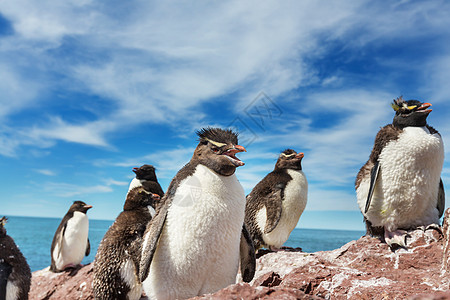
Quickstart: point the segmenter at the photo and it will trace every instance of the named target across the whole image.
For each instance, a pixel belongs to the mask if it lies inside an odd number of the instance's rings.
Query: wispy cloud
[[[54,171],[46,169],[36,169],[35,172],[45,175],[50,176],[54,176],[57,174]]]

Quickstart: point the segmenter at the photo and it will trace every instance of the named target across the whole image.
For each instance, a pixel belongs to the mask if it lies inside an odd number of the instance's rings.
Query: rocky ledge
[[[411,231],[408,240],[409,249],[398,249],[394,252],[376,238],[364,237],[351,242],[336,250],[311,253],[306,253],[299,251],[284,251],[267,253],[258,258],[255,279],[250,283],[237,283],[215,293],[202,296],[194,299],[347,299],[450,299],[450,244],[449,208],[444,219],[443,235],[433,229],[425,231],[419,230]],[[92,299],[92,263],[82,268],[75,274],[64,273],[54,274],[44,270],[33,272],[30,299]]]

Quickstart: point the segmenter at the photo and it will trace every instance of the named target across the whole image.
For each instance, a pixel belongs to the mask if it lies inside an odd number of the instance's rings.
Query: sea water
[[[55,232],[62,219],[52,218],[26,217],[9,216],[6,226],[7,234],[12,237],[26,258],[32,272],[46,268],[51,264],[51,259],[50,252],[52,240]],[[305,252],[311,252],[332,250],[336,249],[353,240],[360,238],[365,233],[361,231],[332,230],[316,229],[303,229],[295,228],[291,234],[288,240],[284,245],[290,247],[300,247]],[[82,264],[87,264],[93,261],[99,245],[104,235],[113,222],[112,220],[89,220],[89,237],[91,248],[90,254],[82,260]]]

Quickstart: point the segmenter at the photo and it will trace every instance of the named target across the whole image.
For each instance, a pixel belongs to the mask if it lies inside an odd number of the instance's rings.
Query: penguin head
[[[393,120],[393,125],[399,128],[410,127],[422,127],[426,125],[426,120],[429,114],[432,110],[428,108],[432,105],[429,103],[423,103],[417,100],[404,100],[401,96],[400,98],[395,99],[391,105],[396,113]]]
[[[285,149],[280,155],[275,165],[275,170],[280,169],[285,169],[302,170],[301,162],[304,156],[304,153],[298,153],[294,150],[290,149]]]
[[[3,226],[5,226],[7,222],[7,218],[5,216],[0,219],[0,237],[2,237],[6,236],[6,228]]]
[[[246,149],[238,144],[238,134],[229,129],[214,128],[209,127],[196,131],[199,138],[199,143],[194,152],[193,159],[213,170],[220,175],[227,176],[233,175],[237,167],[245,165],[244,163],[235,156],[236,153],[241,152],[246,152]]]
[[[76,211],[80,212],[85,213],[93,206],[89,205],[88,205],[82,201],[74,201],[72,205],[69,209],[70,212],[74,212]]]
[[[150,165],[145,164],[138,168],[133,168],[133,172],[136,174],[136,178],[140,180],[154,181],[158,181],[157,180],[155,172],[155,168],[151,165]]]
[[[160,196],[156,194],[153,194],[148,192],[141,186],[134,188],[127,194],[127,196],[123,209],[124,211],[133,210],[135,209],[150,206],[148,205],[154,206],[155,202],[159,202],[160,200]]]

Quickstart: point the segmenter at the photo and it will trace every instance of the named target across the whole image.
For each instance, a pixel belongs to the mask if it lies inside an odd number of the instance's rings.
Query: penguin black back
[[[31,283],[31,271],[25,258],[11,237],[7,235],[5,226],[7,219],[5,216],[0,219],[0,299],[28,299],[28,295]],[[7,287],[8,283],[16,288],[7,291]],[[8,292],[16,293],[12,295],[6,293]]]

